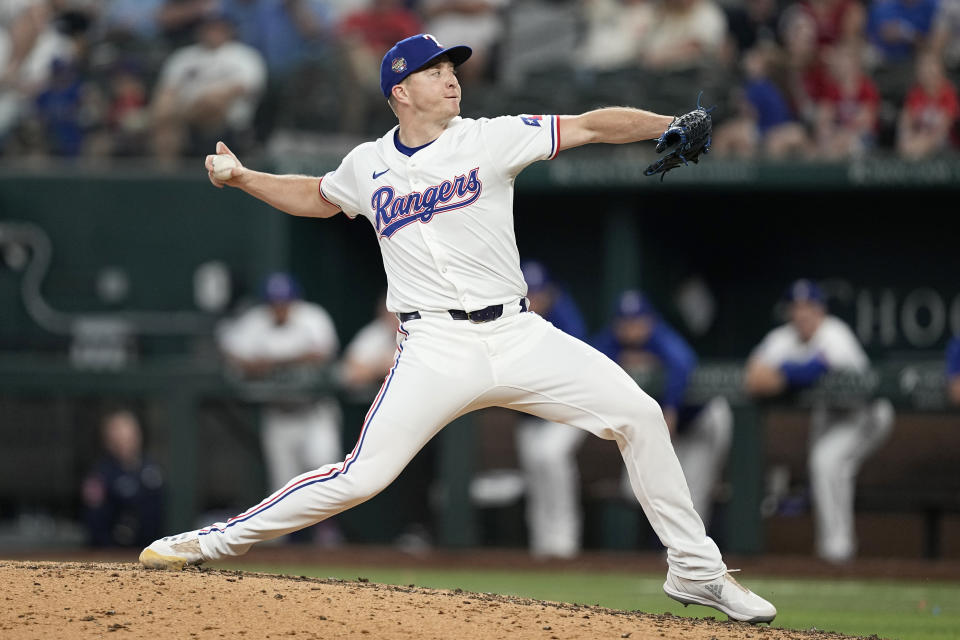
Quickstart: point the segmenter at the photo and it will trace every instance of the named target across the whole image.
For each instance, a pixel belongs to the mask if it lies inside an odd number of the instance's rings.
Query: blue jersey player
[[[955,336],[949,341],[946,353],[946,364],[947,386],[948,398],[953,404],[960,405],[960,336]]]
[[[619,295],[613,322],[592,341],[595,347],[628,371],[658,367],[664,375],[664,385],[659,400],[696,509],[704,523],[708,525],[711,516],[713,491],[720,479],[730,446],[733,425],[732,412],[726,399],[719,395],[703,405],[692,405],[683,401],[691,375],[697,364],[697,357],[684,339],[663,320],[645,296],[640,291],[628,290]]]

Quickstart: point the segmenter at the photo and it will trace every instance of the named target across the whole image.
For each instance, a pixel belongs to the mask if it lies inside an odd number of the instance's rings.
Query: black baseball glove
[[[698,163],[700,155],[708,153],[710,148],[712,131],[712,118],[710,113],[713,109],[705,109],[699,104],[702,93],[698,96],[696,109],[674,119],[657,141],[656,150],[658,154],[671,147],[669,152],[654,163],[650,164],[643,174],[649,176],[661,173],[661,181],[667,172],[681,165],[686,166],[689,162]]]

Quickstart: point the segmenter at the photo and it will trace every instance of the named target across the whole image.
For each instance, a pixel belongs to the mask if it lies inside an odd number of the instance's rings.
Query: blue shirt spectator
[[[329,50],[327,36],[332,32],[333,17],[329,4],[315,0],[297,0],[293,2],[286,0],[223,0],[222,10],[235,23],[237,39],[259,50],[265,59],[270,72],[282,74],[293,70],[305,60],[316,59]]]
[[[873,3],[869,11],[867,30],[870,39],[888,61],[902,61],[910,58],[918,46],[930,35],[938,4],[936,0],[880,0]]]
[[[757,118],[757,127],[762,135],[775,126],[794,121],[791,109],[777,86],[767,78],[757,78],[747,81],[744,87],[746,97],[756,112]]]

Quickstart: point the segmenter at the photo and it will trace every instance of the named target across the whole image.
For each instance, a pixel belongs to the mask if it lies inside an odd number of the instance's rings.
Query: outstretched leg
[[[405,337],[400,344],[395,363],[368,412],[356,445],[344,460],[297,476],[260,503],[228,520],[179,536],[154,542],[141,555],[141,561],[148,566],[159,568],[180,568],[184,565],[244,554],[254,544],[310,526],[371,498],[391,483],[414,456],[444,425],[471,408],[473,402],[491,383],[482,366],[473,366],[486,358],[480,345],[456,339],[455,334],[430,333],[427,320],[417,320],[407,324],[415,327],[401,330]],[[448,353],[456,353],[463,368],[452,370],[443,364]]]
[[[507,333],[495,344],[494,375],[496,386],[490,395],[495,403],[532,414],[544,419],[570,424],[617,443],[628,472],[632,488],[655,532],[668,551],[669,573],[663,589],[676,600],[715,607],[735,619],[755,622],[772,620],[777,610],[768,602],[735,582],[729,574],[716,545],[707,535],[694,507],[659,405],[643,392],[623,369],[595,349],[558,330],[534,314],[523,314],[509,320],[519,324],[515,337]]]

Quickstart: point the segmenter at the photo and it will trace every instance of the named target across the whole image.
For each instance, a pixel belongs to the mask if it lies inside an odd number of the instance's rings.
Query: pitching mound
[[[108,632],[117,632],[117,637],[162,639],[265,638],[379,638],[452,639],[533,638],[540,639],[597,638],[755,639],[776,640],[791,638],[834,640],[848,636],[817,632],[790,631],[747,624],[656,615],[485,594],[382,585],[369,583],[215,570],[189,569],[182,572],[149,571],[134,564],[30,562],[0,561],[0,584],[4,584],[0,621],[0,637],[5,639],[102,638]]]

